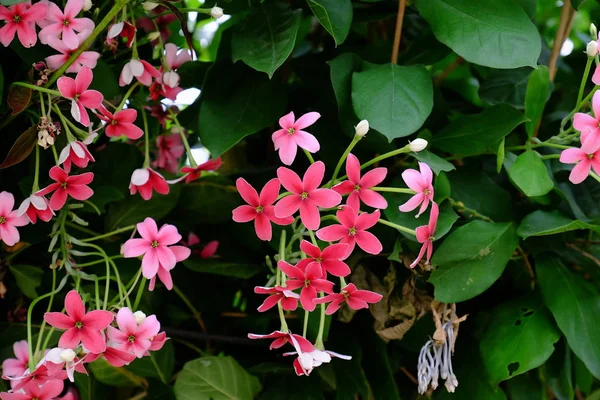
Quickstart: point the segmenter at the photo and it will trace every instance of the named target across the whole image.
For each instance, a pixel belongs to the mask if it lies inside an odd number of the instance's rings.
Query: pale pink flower
[[[87,372],[83,364],[83,360],[76,357],[76,353],[71,349],[58,347],[52,349],[47,352],[40,362],[46,365],[49,363],[59,365],[65,369],[68,379],[72,382],[74,382],[74,372],[76,371],[80,373],[87,374]]]
[[[151,199],[153,191],[165,195],[169,193],[169,186],[164,177],[152,169],[150,168],[143,168],[137,169],[132,173],[130,184],[129,186],[130,192],[133,195],[139,192],[141,197],[145,200]]]
[[[87,186],[94,179],[94,174],[89,172],[78,175],[69,176],[67,172],[56,165],[50,169],[49,174],[50,178],[56,182],[35,193],[39,197],[54,192],[50,199],[49,205],[54,211],[61,209],[66,203],[68,196],[72,197],[77,200],[83,201],[89,199],[93,194],[93,190]]]
[[[134,38],[135,40],[136,28],[132,24],[126,21],[124,21],[111,25],[108,30],[106,42],[109,46],[113,45],[116,37],[119,36],[127,39],[126,44],[127,48],[131,48]]]
[[[595,92],[592,101],[592,106],[594,117],[584,113],[576,113],[573,122],[573,126],[576,130],[581,132],[580,139],[582,147],[591,148],[596,148],[600,147],[600,92]]]
[[[290,216],[280,218],[275,215],[273,203],[275,202],[279,194],[280,186],[279,180],[275,178],[270,180],[262,189],[259,196],[257,192],[247,181],[242,178],[238,178],[236,182],[236,186],[240,195],[248,204],[240,206],[233,210],[232,217],[235,222],[241,223],[253,221],[256,233],[260,240],[270,241],[272,237],[272,231],[271,222],[280,225],[290,225],[294,219]]]
[[[432,208],[431,208],[429,221],[427,225],[416,228],[416,237],[418,242],[423,244],[416,259],[409,265],[412,269],[419,263],[427,252],[426,263],[429,264],[433,250],[433,242],[439,214],[439,206],[434,202],[432,202]]]
[[[419,217],[427,208],[430,201],[433,202],[434,190],[432,183],[433,179],[433,174],[431,168],[426,164],[422,162],[418,162],[419,166],[420,172],[413,169],[407,169],[401,175],[409,188],[416,192],[407,202],[398,207],[401,212],[408,212],[413,210],[420,206],[421,207],[416,217]]]
[[[334,186],[333,189],[342,195],[349,193],[347,204],[356,210],[360,210],[360,201],[371,207],[379,209],[384,209],[388,206],[387,202],[383,196],[371,189],[373,187],[381,183],[385,178],[387,174],[387,168],[379,167],[367,172],[361,179],[360,167],[360,163],[356,156],[349,154],[346,163],[346,172],[349,179]]]
[[[142,358],[151,345],[151,339],[160,331],[160,324],[155,315],[148,316],[142,323],[138,324],[131,310],[126,307],[122,307],[118,312],[116,318],[118,329],[109,325],[108,332],[109,339],[116,344],[120,350],[133,354],[138,358]]]
[[[600,174],[600,141],[595,146],[593,141],[584,143],[581,148],[570,148],[562,151],[559,161],[568,164],[577,164],[572,170],[568,179],[574,184],[578,184],[584,181],[589,175],[592,167],[596,174]]]
[[[18,210],[13,210],[14,204],[15,203],[13,194],[2,190],[0,193],[0,241],[2,241],[8,246],[12,246],[19,242],[20,238],[19,231],[15,228],[27,225],[29,221],[26,215],[19,215]]]
[[[59,164],[62,164],[65,172],[70,173],[71,168],[71,164],[75,164],[78,168],[86,168],[89,162],[95,162],[94,158],[87,148],[87,145],[91,144],[97,135],[96,133],[92,133],[89,137],[82,141],[75,140],[67,143],[67,144],[61,151],[59,158]]]
[[[297,334],[293,334],[289,332],[277,331],[271,332],[273,333],[263,335],[259,334],[248,334],[248,339],[275,339],[270,346],[270,350],[278,349],[289,343],[296,347],[300,348],[300,351],[305,352],[311,352],[314,350],[314,346],[305,338]]]
[[[202,171],[214,171],[220,168],[222,164],[222,160],[220,156],[215,160],[209,160],[204,163],[199,165],[196,167],[187,166],[181,168],[180,172],[186,174],[185,182],[189,183],[197,179],[202,175]]]
[[[379,209],[372,213],[362,213],[358,215],[356,210],[349,206],[343,206],[336,214],[340,224],[330,225],[320,229],[316,234],[319,239],[330,242],[340,240],[340,243],[344,243],[348,244],[348,248],[345,259],[349,256],[357,245],[366,252],[372,254],[379,254],[382,250],[382,245],[375,235],[367,231],[377,223],[380,217]]]
[[[179,51],[176,45],[168,42],[165,46],[165,56],[168,66],[173,70],[177,70],[180,66],[189,61],[192,61],[192,58],[188,50],[182,49]]]
[[[30,222],[34,225],[37,221],[37,218],[45,222],[47,222],[55,215],[49,204],[48,200],[44,196],[40,196],[33,194],[27,198],[23,201],[18,209],[17,215],[21,216],[26,214]]]
[[[374,292],[366,290],[360,290],[353,284],[351,283],[341,289],[340,293],[331,294],[318,298],[314,300],[314,304],[330,303],[326,310],[326,314],[330,315],[336,312],[340,308],[342,303],[346,302],[351,309],[358,310],[365,308],[368,308],[368,303],[374,304],[380,301],[383,296]]]
[[[185,152],[185,150],[181,136],[178,134],[172,134],[170,135],[161,135],[157,137],[156,143],[158,152],[156,161],[153,163],[153,167],[161,168],[171,173],[176,173],[179,168],[180,159]]]
[[[311,134],[303,130],[312,125],[320,118],[320,114],[316,112],[310,112],[301,116],[298,120],[295,120],[295,116],[293,112],[290,113],[280,118],[279,124],[282,129],[275,131],[272,136],[273,143],[276,151],[279,150],[279,155],[282,162],[287,165],[291,165],[296,157],[297,147],[304,149],[312,153],[316,153],[320,148],[318,140]]]
[[[137,230],[142,238],[129,239],[123,246],[123,253],[125,258],[132,258],[144,255],[142,262],[142,273],[145,278],[152,279],[158,274],[161,281],[172,288],[172,284],[169,271],[174,268],[176,263],[187,259],[190,255],[191,251],[185,246],[173,246],[182,239],[175,226],[167,224],[163,225],[159,231],[155,221],[151,218],[146,218],[143,222],[137,224]]]
[[[58,79],[57,84],[59,90],[62,96],[71,100],[71,114],[76,121],[87,127],[89,126],[90,120],[86,108],[93,109],[99,108],[102,104],[103,99],[103,95],[99,92],[95,90],[88,90],[93,78],[93,73],[89,67],[83,66],[77,75],[75,79],[68,77],[62,77]]]
[[[300,296],[287,288],[279,287],[262,287],[258,286],[254,288],[254,292],[258,294],[265,294],[269,295],[261,305],[256,310],[260,312],[264,312],[272,308],[280,302],[283,309],[288,311],[292,311],[296,310]]]
[[[143,60],[132,59],[124,65],[119,78],[119,85],[124,86],[129,85],[132,81],[134,77],[144,86],[151,86],[153,78],[157,78],[161,76],[160,72],[155,67]]]
[[[317,264],[321,269],[323,278],[327,278],[327,272],[338,277],[344,277],[350,274],[351,271],[348,265],[342,261],[346,256],[348,249],[348,245],[343,243],[334,244],[327,247],[321,251],[319,247],[314,245],[304,239],[300,244],[300,249],[310,258],[301,259],[296,266],[304,271],[309,264],[313,263]]]
[[[299,177],[295,172],[287,168],[283,167],[278,168],[277,173],[279,179],[281,183],[291,194],[281,199],[275,206],[275,215],[279,218],[283,218],[291,216],[299,209],[302,222],[308,230],[317,230],[320,225],[320,215],[318,207],[330,208],[338,205],[342,199],[340,194],[331,189],[319,188],[323,179],[325,170],[325,165],[320,160],[308,167],[301,181]]]
[[[28,350],[28,343],[25,339],[14,343],[13,346],[13,350],[16,358],[9,358],[3,361],[2,365],[2,369],[3,375],[10,377],[14,377],[23,375],[28,368],[29,357]]]
[[[278,261],[278,268],[286,274],[288,278],[283,289],[292,290],[302,288],[300,295],[300,300],[303,307],[306,311],[314,311],[316,306],[313,301],[317,298],[318,292],[332,293],[334,284],[326,279],[322,279],[322,274],[320,266],[314,262],[310,264],[303,270],[284,261]]]
[[[46,312],[43,319],[50,325],[60,330],[67,330],[59,339],[59,347],[72,349],[77,347],[81,342],[87,350],[93,353],[99,353],[104,352],[106,348],[105,341],[101,333],[113,320],[113,314],[107,311],[101,310],[94,310],[86,313],[84,304],[80,296],[77,291],[72,290],[65,296],[65,305],[66,315],[58,312]]]
[[[71,48],[64,43],[64,41],[54,36],[48,36],[47,41],[49,46],[61,53],[46,57],[46,62],[49,70],[57,70],[68,61],[76,50]],[[94,69],[100,56],[99,52],[91,51],[83,51],[71,65],[67,68],[66,73],[78,73],[84,65],[92,69]],[[77,48],[88,38],[92,31],[85,31],[76,35],[78,42]]]
[[[92,32],[95,27],[94,22],[88,18],[76,18],[82,9],[84,4],[84,0],[68,0],[65,7],[64,14],[55,3],[48,2],[48,12],[46,18],[49,23],[40,31],[39,36],[42,43],[47,44],[50,36],[61,37],[66,46],[72,49],[76,49],[80,43],[75,32],[81,32],[86,31]]]
[[[43,3],[37,3],[32,5],[28,2],[21,2],[8,7],[0,5],[0,20],[5,21],[5,25],[0,30],[0,41],[6,48],[10,45],[16,33],[21,44],[27,48],[34,46],[37,41],[37,36],[35,30],[35,22],[42,19],[46,16],[47,9],[47,5]]]
[[[598,66],[596,66],[594,73],[592,77],[592,82],[596,85],[600,85],[600,65]]]
[[[22,392],[6,393],[0,393],[0,398],[3,400],[54,400],[64,390],[64,384],[62,380],[56,379],[52,379],[39,386],[37,382],[33,382],[30,384],[26,385],[22,388]]]
[[[98,118],[106,122],[105,132],[108,137],[120,137],[124,134],[128,139],[135,140],[143,136],[143,130],[134,124],[137,117],[137,112],[135,109],[131,108],[120,110],[113,114],[102,105],[99,109],[101,114],[97,114]]]

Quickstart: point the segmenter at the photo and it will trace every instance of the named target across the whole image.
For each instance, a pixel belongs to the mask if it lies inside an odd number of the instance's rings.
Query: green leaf
[[[320,23],[331,35],[335,39],[336,46],[342,44],[348,35],[352,23],[353,11],[351,0],[307,0],[309,6]]]
[[[499,173],[501,172],[503,163],[505,158],[505,138],[502,138],[498,147],[496,161],[496,172]]]
[[[15,4],[22,3],[28,0],[0,0],[0,4],[7,6],[13,5]]]
[[[181,201],[177,209],[186,215],[207,223],[215,223],[231,221],[231,212],[240,202],[236,187],[233,183],[225,179],[215,179],[203,178],[202,180],[186,185],[182,189]]]
[[[558,211],[546,212],[548,211],[537,210],[524,218],[518,228],[517,233],[525,239],[532,236],[540,236],[551,235],[581,229],[589,229],[600,233],[600,226],[591,224],[578,220],[573,220],[565,216]]]
[[[99,58],[93,72],[94,77],[89,89],[99,90],[103,94],[105,99],[113,99],[120,93],[120,89],[117,78],[114,72],[107,62],[106,62]]]
[[[433,255],[432,264],[438,266],[433,272],[429,280],[435,287],[435,299],[442,302],[449,303],[461,302],[472,298],[484,292],[500,277],[518,244],[518,239],[514,226],[510,223],[490,223],[483,221],[474,221],[455,230],[442,244]]]
[[[184,261],[184,265],[188,268],[194,271],[204,273],[238,278],[243,279],[248,279],[265,269],[259,265],[237,263],[224,261],[217,259],[205,259],[194,257],[195,258],[190,258]]]
[[[438,40],[445,44],[469,62],[494,68],[505,69],[516,68],[525,66],[536,67],[541,50],[541,43],[540,36],[536,27],[520,5],[511,0],[488,0],[484,2],[468,0],[417,0],[416,5],[421,15],[427,20]]]
[[[527,90],[525,98],[525,115],[528,120],[525,125],[529,138],[533,137],[534,132],[542,117],[544,108],[549,96],[550,88],[549,70],[546,66],[540,65],[537,70],[532,71],[527,84]]]
[[[451,194],[451,187],[450,183],[446,174],[442,172],[438,176],[435,181],[434,186],[434,201],[440,204],[445,200],[449,198]]]
[[[508,70],[494,70],[483,80],[479,89],[479,97],[485,102],[491,105],[495,105],[504,103],[519,109],[523,109],[525,101],[528,80],[532,70],[529,66],[521,68]]]
[[[571,3],[571,5],[574,7],[572,8],[578,9],[579,7],[585,0],[572,0]]]
[[[532,20],[535,16],[537,7],[537,0],[515,0],[523,9]],[[579,0],[574,0],[577,1]]]
[[[480,344],[480,350],[485,368],[492,383],[496,385],[500,382],[538,367],[548,360],[554,351],[554,345],[559,339],[561,335],[554,322],[550,313],[541,300],[529,298],[515,300],[500,305],[491,312],[493,316],[492,320],[483,334]]]
[[[558,399],[573,400],[574,398],[574,394],[572,378],[573,373],[572,369],[572,353],[565,340],[562,340],[555,345],[556,350],[545,365],[546,372],[551,389]]]
[[[17,285],[24,295],[31,299],[39,297],[35,289],[41,285],[41,281],[44,273],[43,269],[28,265],[11,265],[10,269],[16,281]]]
[[[105,359],[101,357],[88,365],[95,378],[102,383],[109,386],[125,387],[132,386],[142,386],[143,379],[123,367],[119,368],[114,367],[108,363]]]
[[[261,384],[257,378],[249,374],[231,357],[218,357],[210,356],[196,359],[185,364],[183,370],[179,373],[175,385],[175,393],[178,400],[252,400],[261,390]]]
[[[249,16],[234,31],[231,44],[233,62],[240,60],[257,71],[266,72],[271,79],[276,69],[280,67],[291,54],[295,44],[297,34],[301,21],[301,10],[291,10],[281,3],[273,3],[269,4],[261,3],[258,7],[253,7]]]
[[[130,364],[126,368],[138,376],[153,378],[158,378],[163,383],[168,384],[173,374],[175,358],[173,344],[170,340],[164,344],[163,348],[158,351],[149,352],[149,356],[135,360]]]
[[[548,170],[537,152],[532,150],[528,150],[518,156],[515,162],[508,171],[509,177],[522,192],[529,197],[541,196],[546,194],[552,190],[555,185],[549,175]]]
[[[201,102],[198,124],[198,131],[203,144],[209,149],[213,157],[218,157],[228,150],[249,134],[253,134],[275,122],[284,113],[287,102],[287,95],[283,86],[276,80],[270,80],[265,76],[240,64],[219,63],[213,65],[208,71],[200,98]]]
[[[600,294],[595,286],[570,271],[555,257],[544,257],[536,261],[536,269],[540,286],[547,305],[553,314],[557,324],[565,336],[570,347],[596,378],[600,378],[600,324],[598,324],[597,317],[600,313]]]
[[[425,162],[433,171],[438,176],[442,171],[447,172],[451,171],[455,169],[454,165],[433,153],[426,150],[416,153],[411,153],[411,155],[421,162]]]
[[[465,115],[453,121],[446,127],[433,136],[432,145],[437,148],[446,152],[459,155],[474,155],[482,153],[489,149],[496,143],[514,130],[519,125],[526,121],[526,119],[521,112],[507,105],[501,104],[485,109],[482,113],[475,115]]]
[[[433,105],[433,87],[431,77],[428,71],[422,66],[414,66],[404,67],[392,64],[377,66],[368,70],[354,73],[352,79],[352,102],[355,112],[359,119],[367,119],[372,127],[387,137],[390,142],[396,138],[407,136],[417,131],[423,124],[431,112]]]

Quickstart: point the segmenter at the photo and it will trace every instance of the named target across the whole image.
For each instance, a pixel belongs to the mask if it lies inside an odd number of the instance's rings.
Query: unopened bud
[[[75,359],[76,355],[76,353],[71,349],[66,349],[62,351],[59,356],[62,361],[65,362],[71,362]]]
[[[146,314],[141,311],[136,311],[133,315],[138,325],[144,322],[146,318]]]
[[[366,120],[361,120],[355,127],[355,135],[362,137],[363,137],[368,133],[369,129],[369,122]]]
[[[161,35],[159,31],[154,31],[156,32],[152,32],[147,35],[149,41],[153,41],[157,40],[160,36]]]
[[[593,39],[597,39],[598,38],[598,34],[597,29],[595,25],[596,24],[591,23],[590,26],[590,34]]]
[[[89,11],[92,7],[93,5],[91,0],[84,0],[84,3],[82,9],[84,11]]]
[[[595,41],[591,41],[587,44],[586,48],[586,52],[587,56],[591,58],[595,57],[598,53],[598,43]]]
[[[143,5],[144,10],[149,11],[153,10],[155,8],[159,5],[158,3],[150,2],[145,2],[141,5]]]
[[[409,147],[412,152],[419,152],[423,150],[427,147],[428,143],[428,141],[424,139],[418,138],[413,141],[409,143]]]
[[[211,8],[210,13],[211,17],[217,19],[223,16],[224,14],[223,10],[221,7],[215,6]]]

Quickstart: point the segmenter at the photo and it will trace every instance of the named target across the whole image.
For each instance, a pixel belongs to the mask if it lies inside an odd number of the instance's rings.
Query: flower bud
[[[65,362],[71,362],[75,359],[76,355],[76,353],[71,349],[64,349],[60,354],[59,356],[62,361]]]
[[[91,0],[84,0],[84,3],[82,9],[84,11],[89,11],[92,7],[93,5]]]
[[[147,35],[148,40],[152,42],[158,39],[161,35],[159,31],[155,31],[150,33]]]
[[[210,14],[213,18],[217,19],[223,16],[224,14],[223,9],[220,7],[215,6],[210,10]]]
[[[133,315],[138,325],[144,322],[146,318],[146,314],[141,311],[136,311]]]
[[[362,137],[363,137],[368,133],[369,129],[369,122],[366,120],[361,120],[355,127],[355,135]]]
[[[587,56],[591,58],[595,57],[598,53],[598,43],[595,41],[591,41],[587,44],[586,48],[586,52]]]
[[[423,150],[427,147],[428,143],[428,141],[424,139],[418,138],[413,141],[409,143],[409,147],[412,152],[419,152]]]
[[[598,38],[598,34],[597,29],[595,25],[596,24],[591,23],[590,26],[590,34],[593,40]]]
[[[149,11],[153,10],[155,8],[159,5],[158,3],[150,2],[144,2],[142,5],[144,9],[144,10]]]
[[[170,72],[165,72],[162,77],[162,80],[164,84],[172,88],[174,88],[178,86],[180,81],[180,77],[177,73],[173,71],[168,71]]]

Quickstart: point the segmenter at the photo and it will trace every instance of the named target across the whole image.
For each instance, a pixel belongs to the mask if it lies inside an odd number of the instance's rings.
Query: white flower
[[[82,8],[83,11],[89,11],[92,7],[93,5],[91,0],[84,0],[84,4]]]
[[[134,77],[139,77],[143,75],[144,71],[144,65],[139,60],[135,59],[131,59],[128,63],[125,64],[123,68],[120,76],[123,82],[127,85],[131,83]]]
[[[590,34],[593,39],[597,39],[598,38],[598,34],[597,29],[595,25],[596,24],[591,23],[590,26]]]
[[[369,130],[369,122],[366,120],[361,120],[355,127],[355,135],[362,137],[366,135]]]
[[[180,81],[180,77],[177,73],[173,71],[168,71],[170,72],[165,72],[162,77],[162,83],[172,88],[174,88],[178,86]]]
[[[141,311],[136,311],[133,315],[138,325],[144,322],[146,318],[146,314]]]
[[[211,17],[217,19],[223,16],[224,14],[223,10],[221,7],[215,6],[212,9],[211,7],[210,13]]]
[[[423,150],[427,147],[428,143],[427,140],[426,140],[418,138],[408,144],[411,151],[415,152],[419,152]]]
[[[59,356],[62,361],[65,362],[71,362],[75,359],[76,355],[76,353],[71,349],[64,349],[60,354]]]
[[[598,43],[595,41],[591,41],[587,44],[586,48],[586,52],[587,56],[591,58],[595,57],[598,53]]]
[[[144,9],[144,10],[149,11],[153,10],[155,8],[159,5],[158,3],[150,2],[144,2],[142,5]]]

